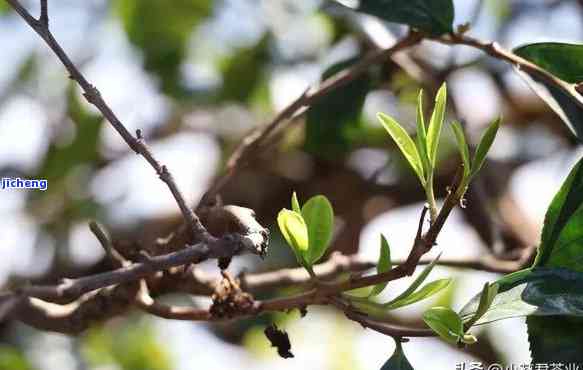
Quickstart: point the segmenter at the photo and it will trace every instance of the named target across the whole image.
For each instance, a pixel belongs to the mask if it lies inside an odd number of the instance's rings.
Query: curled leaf
[[[308,230],[305,222],[301,215],[293,211],[286,209],[280,211],[277,219],[280,230],[285,239],[295,252],[307,251],[309,245],[308,238]]]
[[[301,209],[300,205],[296,192],[294,191],[292,195],[291,202],[292,210],[297,213],[301,214]]]

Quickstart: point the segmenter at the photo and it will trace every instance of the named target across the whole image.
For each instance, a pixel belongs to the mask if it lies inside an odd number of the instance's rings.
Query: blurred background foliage
[[[287,206],[292,189],[304,200],[317,193],[328,195],[339,218],[333,250],[376,258],[380,230],[388,236],[397,259],[407,253],[423,193],[410,171],[374,117],[379,110],[389,113],[413,129],[417,89],[424,88],[428,97],[446,80],[451,92],[449,117],[462,119],[474,144],[488,121],[502,113],[505,123],[484,173],[468,195],[468,207],[455,216],[445,231],[441,245],[463,247],[446,249],[445,257],[476,257],[488,253],[510,258],[536,242],[544,209],[578,149],[564,125],[507,66],[464,47],[451,48],[428,42],[368,71],[365,75],[317,102],[228,185],[222,194],[226,202],[254,208],[262,224],[274,228],[268,260],[237,258],[231,270],[265,270],[294,265],[294,259],[273,226],[278,209]],[[406,31],[404,27],[353,14],[332,1],[318,0],[62,0],[49,2],[52,28],[56,37],[130,130],[141,128],[156,154],[170,167],[190,202],[195,204],[216,175],[221,174],[226,159],[248,131],[266,122],[312,84],[355,62],[368,52],[387,47]],[[92,218],[106,225],[116,239],[147,243],[171,230],[180,218],[171,196],[141,158],[137,158],[81,95],[52,54],[8,7],[0,0],[0,176],[44,177],[50,181],[47,192],[0,191],[0,282],[5,289],[29,282],[44,283],[109,269],[100,248],[85,225]],[[294,368],[335,369],[378,369],[392,351],[392,340],[365,331],[329,310],[314,309],[305,319],[282,314],[226,325],[212,325],[169,322],[134,313],[102,323],[76,338],[41,332],[13,323],[0,324],[0,369],[241,369]],[[572,0],[456,0],[456,24],[470,22],[473,36],[496,41],[509,48],[536,41],[581,41],[583,34],[583,2]],[[475,360],[485,362],[528,363],[528,350],[521,320],[484,329],[479,343],[465,353],[434,340],[416,340],[404,348],[415,368],[452,368],[456,362]],[[457,306],[493,275],[436,268],[437,274],[456,276],[461,280],[432,303]],[[272,318],[290,332],[295,359],[281,361],[260,332]],[[437,182],[442,197],[459,161],[451,138],[446,137]],[[395,314],[395,321],[418,326],[421,308]],[[500,332],[513,336],[502,344],[490,339]],[[219,276],[215,265],[201,267]],[[37,11],[38,1],[22,1]],[[427,352],[437,353],[429,365]]]

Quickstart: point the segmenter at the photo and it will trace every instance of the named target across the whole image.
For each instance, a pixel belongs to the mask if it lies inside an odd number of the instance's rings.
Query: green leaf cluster
[[[423,91],[419,92],[417,110],[417,124],[416,141],[412,139],[402,125],[393,118],[383,113],[378,113],[378,118],[398,147],[417,176],[426,193],[427,200],[433,221],[437,215],[436,201],[434,194],[433,181],[435,173],[439,143],[445,118],[447,95],[447,88],[445,82],[439,90],[436,96],[434,109],[428,127],[426,127],[423,109]],[[464,175],[457,194],[461,199],[471,180],[481,168],[497,134],[501,120],[500,118],[493,121],[483,134],[473,158],[470,158],[470,151],[461,125],[455,121],[451,125],[462,160],[464,168]]]
[[[280,230],[284,238],[293,251],[299,263],[311,272],[311,266],[322,258],[330,244],[332,237],[334,226],[334,214],[332,206],[329,200],[323,195],[313,196],[301,207],[295,191],[292,196],[291,204],[292,210],[286,209],[282,209],[278,215],[277,220]]]
[[[579,160],[552,201],[547,211],[537,256],[532,266],[526,269],[503,277],[490,286],[496,288],[473,298],[460,312],[460,316],[468,327],[519,316],[529,316],[527,323],[533,361],[544,362],[556,359],[574,363],[583,364],[582,352],[569,350],[570,343],[575,343],[579,332],[583,329],[583,160]],[[557,353],[564,354],[562,358],[557,357]]]
[[[450,285],[452,279],[441,279],[433,281],[422,286],[439,259],[438,257],[423,269],[423,270],[409,286],[403,292],[393,299],[384,303],[376,303],[370,299],[381,293],[388,283],[382,283],[374,286],[370,294],[366,298],[355,296],[349,292],[345,296],[351,300],[355,307],[366,314],[377,317],[381,317],[386,316],[387,312],[403,307],[408,306],[430,297],[442,291]],[[389,270],[391,265],[386,256],[390,256],[390,252],[386,252],[384,248],[388,248],[388,244],[383,236],[381,236],[381,252],[377,266],[378,272],[381,273]]]

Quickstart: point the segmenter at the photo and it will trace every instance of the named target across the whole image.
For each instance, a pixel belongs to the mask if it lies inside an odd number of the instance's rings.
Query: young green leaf
[[[402,299],[395,301],[388,305],[383,306],[388,310],[391,310],[406,306],[413,304],[430,297],[436,294],[444,289],[448,287],[452,280],[453,279],[448,278],[446,279],[440,279],[432,282],[425,285],[421,288],[408,296]]]
[[[483,135],[476,150],[472,163],[471,177],[475,176],[476,174],[481,168],[485,160],[486,156],[489,151],[498,131],[501,121],[501,117],[492,122]]]
[[[388,271],[392,268],[392,264],[390,252],[390,248],[389,244],[384,235],[381,234],[380,252],[379,259],[377,265],[377,272],[382,273]],[[371,297],[380,294],[384,290],[388,283],[388,282],[375,285],[370,294]]]
[[[389,302],[385,303],[383,306],[387,307],[393,304],[406,298],[417,290],[417,289],[424,281],[428,276],[436,264],[440,257],[440,255],[428,265],[424,269],[421,273],[406,290],[394,299]]]
[[[465,323],[465,327],[469,328],[475,323],[487,312],[491,305],[498,292],[499,285],[495,283],[493,284],[485,283],[480,298],[479,304],[475,314],[470,320]]]
[[[401,126],[399,123],[389,116],[383,113],[378,113],[378,118],[397,145],[417,175],[423,185],[425,185],[425,178],[421,159],[414,142],[405,130]]]
[[[458,344],[462,339],[464,335],[462,320],[457,313],[449,308],[443,307],[434,307],[423,313],[423,319],[426,324],[443,339],[448,342],[454,344]]]
[[[300,254],[308,249],[309,244],[308,240],[308,229],[306,224],[301,215],[293,211],[286,209],[284,209],[279,212],[277,219],[280,230],[282,234],[287,242],[297,254]]]
[[[424,116],[423,107],[423,90],[420,90],[418,95],[417,112],[417,128],[416,143],[419,154],[420,155],[425,174],[430,174],[431,168],[429,158],[427,152],[427,136]]]
[[[434,110],[431,117],[427,133],[427,151],[430,162],[433,168],[435,167],[437,156],[437,151],[438,147],[445,115],[447,96],[447,87],[445,82],[440,88],[436,96]]]
[[[393,354],[385,363],[380,370],[414,370],[405,355],[403,351],[401,343],[399,340],[395,340],[396,344],[395,350]]]
[[[300,205],[296,192],[293,192],[292,196],[291,201],[292,210],[297,213],[301,214],[301,209]]]
[[[325,254],[326,250],[329,245],[332,238],[334,223],[334,215],[332,205],[325,196],[319,195],[308,200],[301,209],[301,214],[307,225],[309,243],[309,247],[306,253],[306,260],[310,265],[315,263]]]
[[[463,176],[466,181],[469,179],[471,171],[470,155],[468,146],[466,141],[464,132],[462,127],[460,123],[456,121],[453,121],[450,126],[454,134],[463,164],[464,168],[463,169],[464,176]]]

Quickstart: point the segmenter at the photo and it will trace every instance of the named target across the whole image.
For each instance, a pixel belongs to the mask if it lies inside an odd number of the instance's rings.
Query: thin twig
[[[430,328],[412,328],[394,325],[386,322],[379,322],[359,312],[354,310],[352,306],[339,298],[334,298],[330,301],[334,306],[343,311],[347,318],[358,323],[365,328],[371,329],[380,333],[394,338],[413,337],[433,337],[437,335]]]
[[[190,226],[192,241],[204,239],[208,233],[194,212],[187,204],[181,192],[167,168],[156,159],[145,143],[139,131],[136,138],[129,132],[102,97],[98,89],[85,78],[50,32],[48,25],[47,0],[41,0],[41,15],[37,21],[17,0],[6,0],[14,9],[45,42],[56,55],[68,71],[71,79],[77,82],[84,92],[83,94],[87,101],[96,107],[120,135],[130,148],[138,154],[142,155],[153,168],[160,178],[169,188],[179,207],[186,222]]]
[[[114,248],[112,243],[110,239],[106,233],[97,222],[91,221],[89,224],[89,228],[99,241],[109,259],[114,263],[115,267],[121,267],[127,265],[129,262],[118,252]]]

